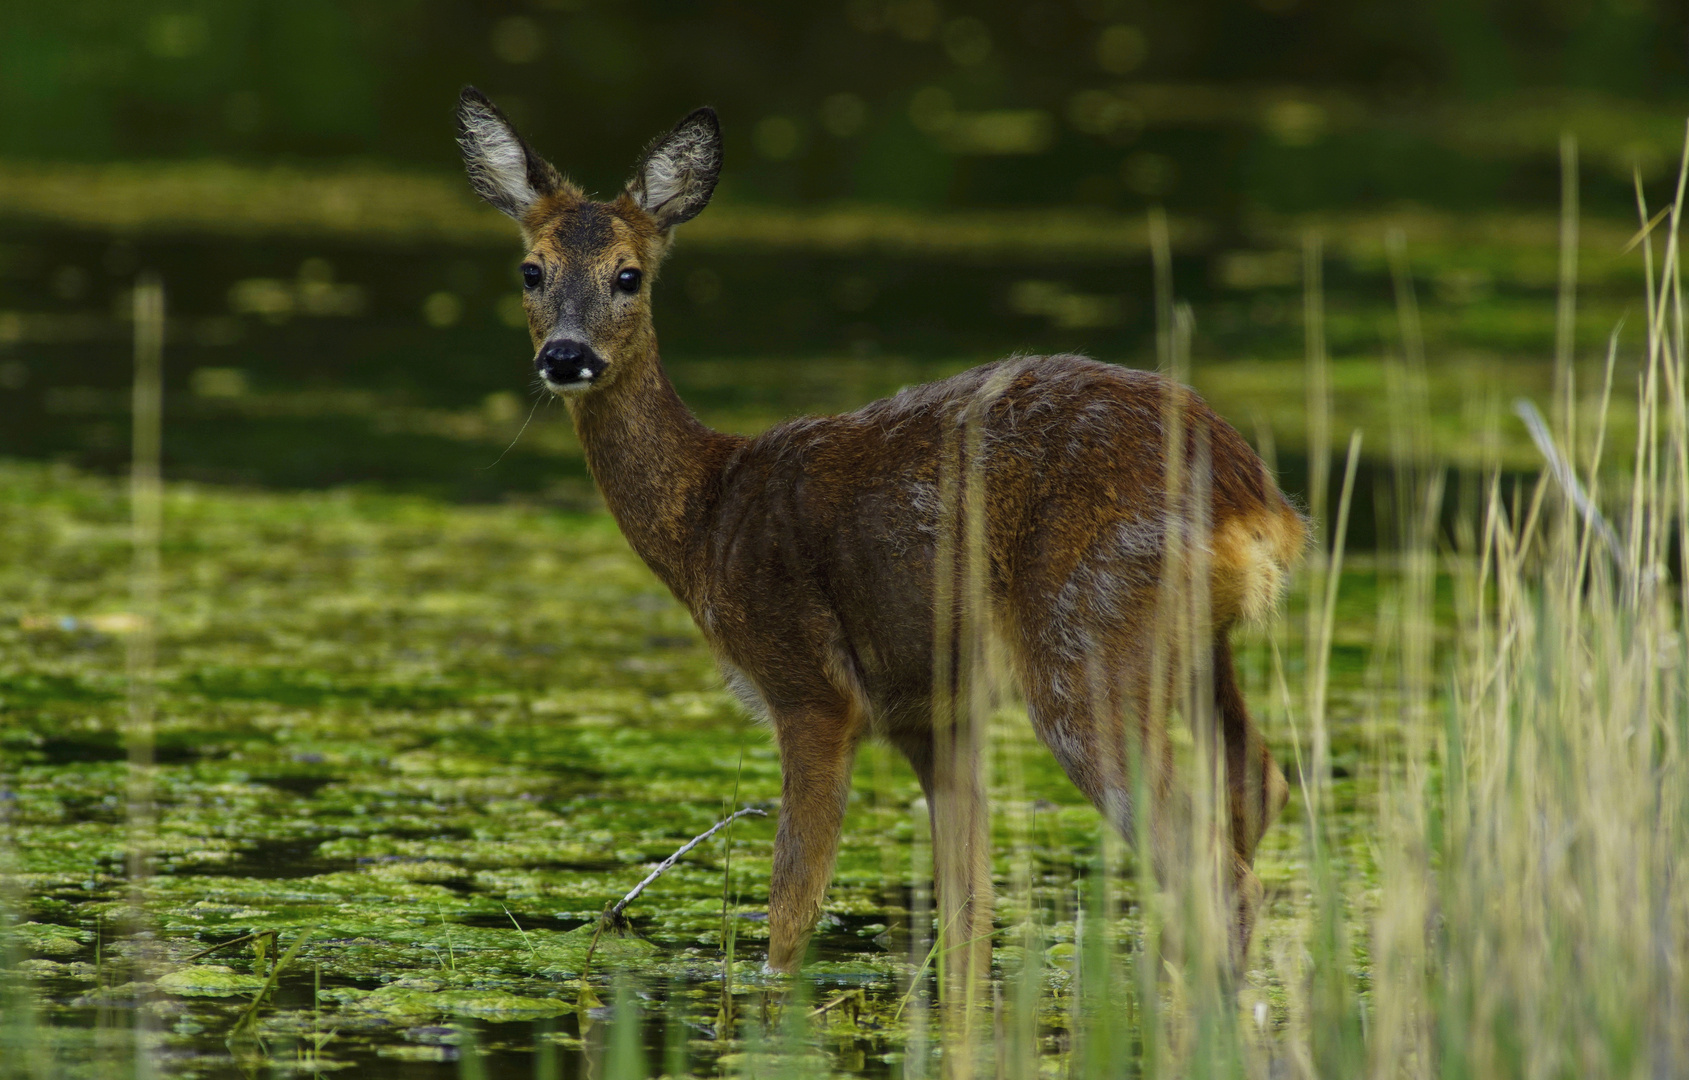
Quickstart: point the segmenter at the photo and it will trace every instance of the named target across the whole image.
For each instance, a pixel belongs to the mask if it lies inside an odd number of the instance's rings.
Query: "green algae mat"
[[[911,772],[879,746],[860,757],[837,876],[804,978],[792,987],[760,973],[773,819],[747,816],[682,859],[628,908],[632,933],[595,935],[597,916],[669,854],[737,806],[773,808],[780,780],[770,736],[738,710],[686,615],[637,560],[607,517],[526,506],[467,506],[346,490],[291,495],[173,485],[167,488],[157,680],[156,816],[150,873],[131,886],[126,860],[133,821],[125,743],[130,548],[127,499],[120,483],[50,466],[0,463],[0,868],[6,1053],[68,1076],[110,1072],[142,1041],[172,1077],[328,1072],[354,1066],[379,1074],[586,1075],[617,1054],[668,1074],[737,1072],[758,1061],[771,1013],[799,1001],[819,1033],[802,1074],[892,1075],[932,987],[922,959],[931,930],[925,811]],[[1080,881],[1098,857],[1099,821],[1011,710],[1000,727],[1013,764],[996,770],[1001,926],[1025,919],[1016,895],[1036,898],[1053,1001],[1059,1004]],[[1302,892],[1295,804],[1261,856],[1274,912],[1294,907]],[[1267,698],[1259,641],[1241,650],[1253,700]]]

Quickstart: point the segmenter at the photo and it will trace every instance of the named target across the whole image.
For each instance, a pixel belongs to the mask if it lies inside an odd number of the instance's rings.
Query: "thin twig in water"
[[[863,991],[859,988],[841,992],[826,1003],[813,1009],[809,1014],[812,1019],[821,1017],[839,1005],[854,998],[859,998],[863,996]]]
[[[182,964],[194,961],[226,948],[254,941],[259,938],[268,936],[274,940],[278,933],[273,930],[265,930],[244,935],[212,946],[195,953],[183,959]]]
[[[659,865],[616,904],[607,906],[598,921],[582,967],[579,979],[580,992],[583,1002],[592,994],[587,979],[591,964],[599,940],[606,926],[619,930],[625,928],[627,924],[622,912],[654,880],[669,869],[684,855],[705,840],[740,817],[748,815],[766,816],[766,812],[756,808],[746,807],[730,815],[681,847]]]
[[[622,914],[626,907],[642,893],[645,888],[673,866],[678,860],[697,846],[740,817],[749,815],[766,816],[766,811],[751,807],[745,807],[735,812],[683,845],[661,863],[606,913],[605,920],[616,926],[626,924]]]

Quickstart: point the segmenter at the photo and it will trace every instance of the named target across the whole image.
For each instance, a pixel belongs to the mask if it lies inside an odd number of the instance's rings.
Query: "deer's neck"
[[[700,581],[706,537],[705,517],[716,499],[727,460],[745,440],[709,429],[690,412],[667,379],[653,345],[646,363],[611,385],[568,401],[587,464],[624,536],[639,555],[682,601],[689,603]]]

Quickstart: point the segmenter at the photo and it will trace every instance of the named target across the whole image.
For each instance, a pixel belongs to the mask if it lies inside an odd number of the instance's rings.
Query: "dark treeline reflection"
[[[727,193],[746,199],[797,202],[844,199],[924,205],[1090,204],[1127,210],[1154,201],[1207,214],[1361,206],[1405,199],[1452,207],[1553,202],[1558,132],[1575,128],[1599,166],[1588,194],[1623,212],[1633,164],[1652,176],[1670,168],[1677,105],[1689,97],[1689,16],[1665,0],[1206,0],[1174,4],[1129,0],[944,4],[929,0],[605,4],[576,0],[480,3],[422,0],[206,0],[196,2],[69,0],[8,6],[0,22],[0,151],[13,158],[98,160],[211,156],[258,161],[365,159],[449,169],[450,103],[462,83],[481,85],[593,188],[616,185],[638,142],[702,101],[717,105],[726,120],[731,160]]]

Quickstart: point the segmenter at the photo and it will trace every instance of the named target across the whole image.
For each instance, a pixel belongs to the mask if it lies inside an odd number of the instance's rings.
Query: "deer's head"
[[[520,223],[527,253],[521,265],[525,308],[535,350],[535,368],[545,385],[558,395],[585,392],[614,383],[639,364],[654,362],[650,290],[674,226],[697,215],[709,201],[721,167],[721,138],[715,111],[701,107],[649,146],[624,190],[611,202],[594,201],[531,150],[500,111],[475,88],[465,88],[458,103],[459,142],[471,184],[482,198]]]

